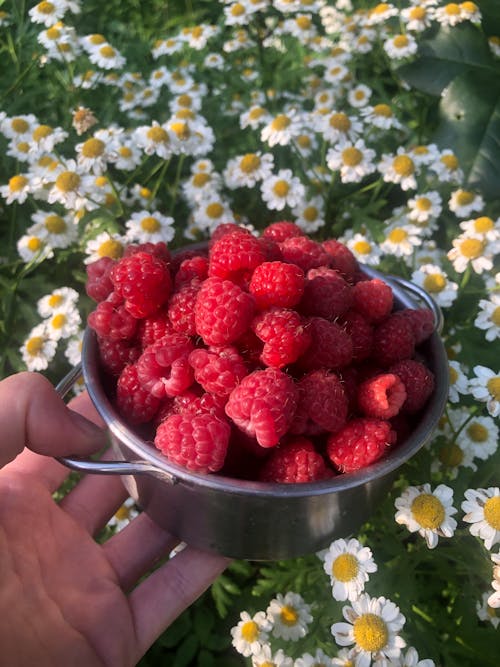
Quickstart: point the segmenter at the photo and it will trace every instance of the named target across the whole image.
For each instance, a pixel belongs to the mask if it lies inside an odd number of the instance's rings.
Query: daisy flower
[[[365,264],[377,266],[380,262],[380,259],[382,255],[379,245],[375,243],[371,237],[367,232],[363,233],[357,232],[353,234],[352,231],[346,233],[341,241],[349,248],[356,258],[359,261]]]
[[[418,195],[408,200],[407,204],[409,209],[408,218],[413,222],[420,225],[434,219],[438,218],[442,211],[442,200],[440,194],[436,191],[429,191],[424,194]]]
[[[239,187],[254,187],[257,182],[266,180],[271,175],[274,164],[274,156],[270,153],[264,153],[257,151],[237,156],[229,160],[223,174],[226,186],[231,189],[235,189]]]
[[[294,663],[293,659],[287,656],[281,648],[274,653],[269,644],[264,644],[257,653],[251,656],[251,663],[252,667],[294,667]]]
[[[68,361],[72,366],[76,366],[81,360],[83,342],[83,338],[84,332],[81,330],[75,333],[67,342],[64,354]]]
[[[322,649],[318,648],[313,655],[307,652],[303,654],[294,661],[293,667],[333,667],[334,663],[331,657],[327,656]]]
[[[484,592],[481,597],[481,600],[476,601],[476,609],[477,615],[480,621],[486,622],[491,624],[495,629],[499,626],[500,622],[500,615],[498,615],[496,609],[489,604],[490,592]]]
[[[418,653],[414,647],[408,647],[406,653],[401,655],[397,661],[393,661],[391,660],[387,663],[387,667],[435,667],[435,662],[431,659],[425,659],[419,660]]]
[[[491,593],[488,599],[488,603],[490,607],[496,609],[500,608],[500,551],[496,554],[491,554],[491,559],[494,563],[493,572],[493,579],[492,583],[493,593]]]
[[[488,42],[491,52],[495,57],[499,58],[500,56],[500,37],[497,35],[490,35],[492,36],[488,36]]]
[[[431,170],[435,172],[440,182],[459,183],[463,181],[464,175],[459,163],[458,159],[452,150],[447,149],[441,152],[433,163],[429,165]]]
[[[215,192],[209,196],[203,198],[196,202],[192,212],[193,224],[200,229],[212,231],[220,224],[226,222],[234,220],[234,214],[229,203],[222,196]]]
[[[377,25],[383,23],[388,19],[393,16],[397,15],[399,10],[391,3],[382,2],[374,6],[369,12],[367,18],[367,23],[370,25]]]
[[[43,0],[30,9],[28,13],[30,18],[33,23],[42,24],[49,27],[55,24],[63,17],[66,10],[65,4],[59,0],[50,0],[52,1]]]
[[[57,342],[48,336],[45,324],[41,323],[32,329],[28,336],[20,348],[20,352],[24,363],[28,371],[41,371],[47,369],[49,364],[53,359],[55,355],[57,347]]]
[[[91,137],[85,141],[76,145],[75,150],[77,154],[77,163],[81,170],[85,172],[92,172],[96,174],[101,174],[106,169],[109,156],[105,142],[95,137]]]
[[[76,225],[70,220],[68,216],[62,216],[52,212],[38,211],[31,216],[34,223],[27,229],[27,233],[38,237],[42,239],[53,248],[67,248],[78,239],[78,230]]]
[[[56,145],[62,142],[68,137],[68,133],[60,127],[54,127],[44,124],[39,125],[35,126],[31,134],[30,151],[34,153],[38,151],[51,153]]]
[[[481,195],[465,189],[459,188],[451,193],[448,203],[448,207],[457,217],[462,218],[468,217],[471,213],[483,210],[484,206],[484,201]]]
[[[432,12],[430,12],[426,6],[416,4],[418,5],[408,7],[401,10],[401,17],[405,23],[407,31],[417,32],[421,32],[427,29],[431,25],[432,19]]]
[[[383,154],[382,158],[377,167],[385,182],[399,184],[403,190],[417,189],[416,172],[416,164],[410,155],[406,152],[404,148],[400,147],[397,151],[396,155],[387,154]]]
[[[460,3],[460,8],[462,16],[466,19],[472,21],[470,22],[479,23],[482,17],[479,7],[473,2],[468,0]]]
[[[86,197],[84,191],[84,181],[75,161],[69,159],[64,167],[61,167],[48,193],[47,202],[51,204],[56,202],[60,203],[68,209],[78,209],[84,207],[86,202]]]
[[[465,491],[465,499],[460,506],[465,513],[462,519],[466,522],[471,524],[469,530],[472,535],[478,537],[484,541],[484,545],[486,549],[491,550],[494,545],[500,542],[500,487],[488,487],[490,488],[469,489]]]
[[[388,104],[380,103],[373,106],[366,106],[360,110],[360,114],[364,119],[367,124],[379,129],[387,130],[392,128],[397,129],[401,129],[402,125],[396,118],[392,109]]]
[[[125,249],[126,241],[123,237],[118,234],[111,234],[107,232],[103,232],[87,242],[85,249],[86,256],[84,260],[84,264],[89,264],[103,257],[109,257],[116,260],[121,258]]]
[[[398,59],[407,58],[413,55],[417,52],[418,46],[416,39],[410,34],[406,33],[407,34],[397,34],[385,40],[383,47],[388,56],[392,59]]]
[[[452,263],[454,268],[457,273],[463,273],[470,266],[475,273],[481,274],[485,271],[490,271],[493,267],[492,258],[494,247],[481,235],[465,232],[452,240],[452,249],[448,251],[447,256]]]
[[[463,442],[459,442],[448,437],[445,443],[440,446],[437,452],[437,457],[432,461],[430,469],[432,474],[439,472],[445,473],[450,480],[456,479],[460,469],[466,467],[476,471],[477,467],[473,461],[473,453]]]
[[[499,429],[492,418],[488,416],[474,416],[459,433],[457,437],[457,442],[459,442],[471,450],[474,457],[482,460],[486,460],[495,453],[498,447],[498,443]]]
[[[349,116],[343,112],[333,112],[326,115],[319,116],[315,123],[317,132],[320,132],[325,140],[333,144],[342,140],[347,141],[355,141],[361,134],[363,129],[361,121]]]
[[[78,300],[79,296],[78,292],[72,288],[68,287],[55,288],[51,293],[40,298],[37,302],[37,311],[41,317],[46,318],[51,316],[60,309],[65,309],[68,307],[74,308]]]
[[[151,125],[140,126],[135,129],[133,135],[133,139],[137,145],[143,150],[146,155],[156,155],[161,158],[168,159],[172,154],[172,143],[170,134],[164,125],[160,125],[157,121],[153,121]]]
[[[18,253],[22,260],[27,263],[33,261],[41,261],[52,258],[54,253],[51,247],[41,236],[30,234],[25,234],[19,238],[16,245]]]
[[[358,84],[349,90],[347,94],[347,98],[350,105],[355,108],[359,108],[364,107],[367,105],[372,94],[372,90],[364,84]]]
[[[259,104],[254,104],[245,111],[240,114],[239,121],[240,127],[243,129],[249,127],[254,130],[265,124],[271,123],[271,116],[267,110]]]
[[[439,160],[440,152],[436,144],[420,144],[412,147],[409,151],[410,156],[417,167],[424,166],[429,166]]]
[[[259,611],[251,617],[248,612],[244,611],[240,613],[240,621],[231,629],[232,645],[240,655],[248,657],[259,652],[263,644],[266,644],[269,638],[269,632],[271,629],[271,625],[264,611]]]
[[[66,339],[74,335],[79,331],[81,323],[81,316],[77,309],[71,305],[66,305],[66,308],[60,308],[49,316],[45,321],[47,335],[52,339],[57,341],[61,339]]]
[[[124,57],[120,54],[118,50],[106,42],[106,43],[89,52],[89,60],[95,65],[106,70],[113,69],[120,69],[125,65],[126,61]]]
[[[302,637],[306,636],[308,629],[308,625],[312,622],[313,618],[310,612],[311,606],[305,602],[300,594],[292,592],[288,592],[284,595],[278,594],[276,598],[271,601],[266,611],[267,617],[272,626],[272,633],[274,637],[292,641],[296,641]]]
[[[292,138],[296,136],[300,131],[302,123],[299,117],[293,111],[289,113],[281,113],[276,116],[262,128],[260,137],[262,141],[267,143],[271,147],[277,145],[285,146],[289,144]]]
[[[108,526],[115,528],[117,532],[126,527],[133,519],[139,515],[139,512],[135,502],[132,498],[128,498],[108,522]]]
[[[500,293],[493,293],[489,299],[479,299],[479,311],[474,322],[474,324],[477,328],[485,331],[485,339],[490,342],[500,338]]]
[[[283,210],[285,206],[294,207],[305,197],[305,188],[298,177],[295,177],[290,169],[280,169],[277,174],[268,177],[261,185],[261,192],[263,200],[266,202],[268,208],[272,210]]]
[[[364,589],[365,585],[369,578],[369,573],[377,572],[377,566],[373,559],[371,550],[367,547],[363,547],[357,539],[352,538],[347,541],[343,539],[339,539],[332,542],[329,548],[322,558],[324,570],[330,576],[333,598],[339,601],[356,600]]]
[[[413,272],[411,278],[414,283],[427,291],[433,298],[440,307],[450,307],[456,299],[458,294],[458,284],[450,280],[447,275],[440,266],[431,263],[421,265],[418,269]]]
[[[36,160],[40,155],[40,151],[33,150],[32,149],[30,153],[30,144],[25,141],[21,141],[13,140],[9,142],[8,147],[6,153],[8,156],[12,157],[21,162],[28,162]]]
[[[36,116],[32,114],[22,114],[12,117],[5,116],[0,123],[0,129],[7,139],[13,139],[30,141],[31,135],[34,128],[38,123]]]
[[[452,2],[445,5],[434,10],[434,18],[441,26],[452,27],[467,19],[467,16],[462,12],[458,3],[454,3]]]
[[[458,361],[450,360],[448,361],[449,371],[449,391],[448,400],[452,403],[457,403],[460,399],[460,395],[467,395],[469,392],[469,381],[460,364]]]
[[[439,537],[445,537],[449,538],[453,536],[457,523],[452,517],[457,511],[453,506],[453,489],[443,484],[438,485],[433,492],[429,483],[418,486],[409,486],[395,502],[396,512],[395,519],[398,524],[405,525],[411,533],[418,532],[426,541],[428,548],[432,549],[437,546]]]
[[[25,202],[32,189],[32,185],[28,176],[23,174],[17,174],[9,178],[8,184],[0,186],[0,194],[5,200],[6,204],[10,204],[14,202],[17,202],[21,204]]]
[[[125,235],[126,241],[141,243],[153,243],[162,242],[169,243],[175,237],[174,220],[172,217],[163,215],[157,211],[150,212],[146,211],[132,213],[131,217],[125,224],[127,230]]]
[[[478,401],[486,403],[486,407],[489,413],[493,417],[497,417],[500,413],[500,373],[496,373],[487,367],[480,365],[476,365],[473,369],[475,376],[469,380],[469,390],[473,397]]]
[[[391,658],[398,658],[402,649],[407,643],[397,634],[403,627],[406,619],[395,604],[384,597],[372,598],[364,592],[358,599],[352,602],[352,606],[344,606],[342,612],[346,622],[334,623],[331,627],[331,631],[336,643],[342,646],[348,646],[354,643],[353,652],[354,664],[358,667],[369,667],[372,661],[384,661]]]
[[[420,245],[422,241],[420,234],[420,229],[414,225],[408,224],[402,224],[398,221],[388,227],[386,233],[384,240],[380,244],[380,248],[383,253],[399,257],[410,257],[413,253],[415,247]]]
[[[347,79],[349,75],[349,69],[343,64],[335,59],[329,62],[327,61],[323,63],[325,67],[323,74],[323,79],[327,84],[337,85],[341,83]]]
[[[357,139],[354,143],[346,140],[342,140],[336,145],[328,150],[326,157],[328,167],[333,171],[340,171],[340,175],[342,183],[360,182],[367,175],[375,171],[375,167],[373,160],[376,155],[375,151],[366,147],[363,139]]]
[[[291,209],[293,214],[295,223],[304,231],[308,234],[313,233],[325,225],[324,212],[324,201],[322,197],[317,196],[310,199],[307,199],[301,202]]]
[[[331,663],[333,667],[353,667],[356,656],[355,649],[351,648],[352,649],[343,648],[345,649],[340,649],[335,657],[331,659]]]
[[[311,132],[304,130],[294,138],[293,143],[300,154],[304,157],[310,156],[317,147],[318,143],[317,140],[316,135]]]
[[[459,224],[460,228],[466,233],[479,236],[490,242],[497,242],[495,243],[493,252],[497,253],[500,249],[500,245],[498,242],[500,239],[500,219],[495,222],[488,216],[481,216],[477,218],[464,221]]]

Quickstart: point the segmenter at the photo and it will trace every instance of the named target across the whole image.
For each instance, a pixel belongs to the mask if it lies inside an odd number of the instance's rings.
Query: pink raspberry
[[[140,320],[139,319],[138,332],[138,336],[141,346],[143,349],[162,338],[166,335],[174,332],[175,330],[170,320],[166,306],[163,306],[160,310],[149,316]]]
[[[136,424],[147,423],[153,419],[160,406],[161,400],[157,397],[152,395],[148,390],[144,389],[138,378],[137,364],[128,364],[122,371],[118,379],[116,389],[116,407],[125,420],[132,424]]]
[[[372,359],[383,367],[387,367],[394,363],[402,360],[411,358],[415,350],[415,341],[412,327],[409,319],[398,313],[393,313],[386,319],[376,326],[374,330],[373,340]]]
[[[333,473],[321,455],[315,448],[311,441],[303,437],[297,437],[287,442],[274,448],[260,470],[259,477],[260,481],[275,483],[305,483],[323,480],[332,477]]]
[[[301,299],[304,289],[304,273],[301,268],[295,265],[279,261],[264,262],[255,268],[249,283],[249,292],[254,296],[257,308],[264,309],[274,306],[285,308],[293,308]]]
[[[255,317],[251,324],[251,328],[264,343],[260,358],[265,365],[281,368],[296,361],[307,349],[311,341],[311,337],[301,317],[296,311],[282,308],[272,308],[261,313]]]
[[[111,277],[116,293],[125,298],[125,307],[135,318],[144,318],[156,312],[169,299],[171,288],[171,280],[168,265],[161,259],[154,255],[140,251],[118,261],[112,270]]]
[[[180,333],[173,333],[168,335],[144,349],[137,362],[138,378],[144,388],[156,397],[174,396],[183,392],[192,384],[194,377],[192,368],[189,364],[188,359],[190,353],[194,347],[193,343],[189,337]]]
[[[363,361],[371,355],[373,343],[373,325],[360,313],[353,309],[350,309],[339,318],[338,323],[350,336],[353,344],[353,354],[352,361],[357,362]]]
[[[354,472],[362,469],[380,459],[389,448],[396,440],[396,434],[388,421],[361,417],[350,419],[340,431],[328,437],[326,449],[329,458],[333,465],[339,472],[346,473]]]
[[[389,372],[394,374],[400,378],[406,390],[406,399],[402,407],[402,412],[413,414],[421,410],[424,406],[434,391],[435,383],[435,377],[432,371],[419,361],[411,359],[405,359],[394,364],[389,368]]]
[[[234,342],[247,330],[254,315],[255,306],[253,296],[244,291],[230,280],[226,280],[216,277],[205,279],[198,293],[194,308],[196,331],[206,345],[226,345]]]
[[[322,241],[322,246],[328,253],[330,257],[329,264],[330,267],[339,271],[349,282],[353,282],[353,279],[358,269],[358,261],[350,249],[346,245],[339,241],[333,238]]]
[[[209,248],[213,245],[224,236],[235,232],[243,234],[249,236],[253,236],[249,230],[242,226],[234,222],[220,223],[212,232],[208,244]]]
[[[241,383],[231,392],[225,409],[226,413],[243,432],[256,438],[261,447],[272,447],[278,444],[279,440],[286,434],[292,421],[297,405],[297,389],[292,378],[278,369],[272,368],[254,371],[242,379]]]
[[[169,264],[171,260],[171,255],[167,245],[165,242],[160,241],[155,243],[149,242],[134,244],[129,244],[126,248],[123,256],[128,257],[139,252],[144,252],[154,256],[162,260],[165,264]]]
[[[113,284],[110,276],[112,269],[116,262],[112,258],[105,256],[87,265],[86,270],[87,278],[85,287],[87,295],[96,302],[100,302],[106,299],[113,290]]]
[[[209,277],[217,277],[222,279],[231,280],[236,283],[243,285],[249,280],[255,268],[266,259],[264,250],[258,239],[250,234],[245,234],[238,231],[230,233],[224,235],[211,245],[209,253],[209,262],[208,273]]]
[[[185,284],[188,284],[195,278],[201,281],[205,279],[208,275],[208,258],[201,255],[196,255],[182,261],[174,277],[174,287],[177,289]]]
[[[310,435],[316,435],[320,433],[338,431],[346,422],[348,410],[348,400],[341,381],[338,376],[325,370],[317,370],[303,376],[297,383],[299,399],[294,419],[290,428],[291,433]]]
[[[223,467],[230,435],[230,427],[228,423],[207,412],[198,414],[175,414],[168,417],[157,427],[154,444],[170,461],[191,471],[202,473],[217,472]]]
[[[173,282],[177,273],[181,265],[185,260],[192,259],[196,257],[204,257],[206,260],[208,256],[208,251],[205,247],[195,249],[189,246],[183,249],[175,251],[172,255],[169,267]]]
[[[365,317],[370,322],[376,323],[380,322],[389,316],[393,308],[394,300],[392,289],[388,284],[377,278],[359,281],[352,287],[353,307]]]
[[[321,244],[305,236],[294,236],[296,237],[287,238],[279,244],[283,259],[283,261],[294,264],[301,267],[306,274],[310,269],[322,266],[328,266],[330,263],[330,257],[326,250],[324,250]]]
[[[324,266],[311,269],[307,272],[303,296],[299,306],[299,310],[306,315],[311,315],[321,317],[332,321],[346,312],[350,307],[352,301],[351,292],[351,287],[337,271]]]
[[[201,394],[197,389],[195,385],[173,399],[172,413],[185,414],[192,414],[209,413],[217,417],[223,421],[228,421],[225,412],[226,396],[220,396],[210,393],[201,391]]]
[[[188,283],[185,283],[172,294],[168,303],[168,315],[173,328],[175,331],[189,335],[196,336],[196,329],[194,309],[197,296],[201,286],[201,282],[195,278]]]
[[[353,348],[351,337],[346,333],[342,327],[335,323],[320,317],[311,317],[306,319],[306,328],[311,336],[311,342],[305,353],[298,359],[298,365],[305,370],[312,370],[321,368],[336,369],[347,366],[352,362]]]
[[[106,338],[98,339],[99,359],[102,366],[107,372],[113,375],[118,376],[126,365],[136,362],[141,353],[141,349],[138,344],[130,341],[105,339]]]
[[[384,373],[368,379],[364,381],[358,386],[357,399],[358,408],[364,416],[382,419],[388,419],[393,417],[398,414],[407,396],[405,386],[396,374],[390,373]]]
[[[113,292],[105,300],[98,303],[96,308],[88,315],[88,325],[96,331],[97,335],[101,338],[106,338],[114,341],[119,340],[132,340],[136,334],[138,320],[131,315],[125,307],[122,297]]]
[[[432,335],[435,329],[434,315],[431,309],[425,308],[412,309],[407,308],[397,312],[409,319],[415,338],[415,344],[419,345]]]
[[[248,373],[245,363],[235,347],[231,346],[225,347],[214,347],[206,349],[199,348],[192,351],[189,356],[189,363],[193,367],[195,380],[208,392],[216,395],[227,396]]]
[[[262,231],[262,238],[271,239],[279,244],[286,239],[299,236],[305,236],[305,234],[297,224],[290,221],[278,221],[270,224]]]

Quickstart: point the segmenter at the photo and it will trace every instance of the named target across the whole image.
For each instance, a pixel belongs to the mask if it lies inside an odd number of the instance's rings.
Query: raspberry
[[[373,343],[373,325],[360,313],[353,309],[349,309],[338,321],[338,324],[350,335],[353,346],[353,350],[352,361],[357,362],[363,361],[371,355]]]
[[[330,267],[339,271],[349,282],[353,282],[353,279],[359,267],[357,259],[349,248],[341,242],[335,239],[327,239],[322,242],[322,246],[328,253],[330,257],[329,262]]]
[[[312,370],[322,368],[336,369],[349,365],[352,359],[352,341],[349,335],[337,324],[323,318],[317,317],[311,317],[306,319],[306,328],[311,336],[311,342],[305,353],[298,359],[298,365],[305,370]]]
[[[281,261],[282,257],[278,242],[270,238],[260,236],[258,240],[264,253],[265,261],[271,262],[276,261]]]
[[[305,236],[294,236],[296,237],[287,238],[279,244],[282,255],[283,261],[294,264],[301,267],[306,274],[310,269],[322,266],[328,266],[330,262],[330,256],[323,248],[320,243],[313,240]]]
[[[312,268],[307,272],[303,297],[299,305],[299,310],[305,314],[310,315],[318,316],[332,321],[346,312],[350,307],[352,299],[351,294],[351,287],[343,278],[338,271],[326,267]]]
[[[375,278],[368,280],[363,280],[355,284],[352,289],[353,307],[365,317],[370,322],[376,323],[380,322],[389,316],[393,308],[394,302],[393,292],[390,286],[380,279]]]
[[[105,256],[87,265],[86,270],[87,278],[85,287],[87,295],[96,302],[100,302],[106,299],[113,290],[113,285],[111,281],[110,274],[115,262],[112,258]]]
[[[380,459],[391,445],[396,441],[396,434],[389,422],[384,420],[364,418],[352,418],[338,433],[333,434],[328,437],[326,449],[328,457],[334,466],[339,472],[346,473],[352,472],[362,469]]]
[[[397,362],[390,367],[389,372],[393,373],[399,377],[405,387],[407,396],[402,408],[402,412],[413,414],[421,410],[433,392],[435,384],[435,377],[431,370],[419,361],[408,359]]]
[[[172,279],[175,280],[175,277],[181,265],[185,260],[200,256],[201,257],[207,258],[208,252],[205,248],[195,249],[188,247],[181,250],[176,251],[172,256],[169,266],[170,271]]]
[[[168,306],[168,315],[173,328],[175,331],[189,335],[196,335],[196,330],[194,310],[197,295],[200,289],[201,283],[198,279],[194,278],[190,283],[183,284],[177,291],[172,294]]]
[[[431,336],[435,328],[434,315],[431,309],[425,308],[412,309],[407,308],[397,312],[409,319],[415,338],[415,344],[419,345]]]
[[[250,234],[244,234],[240,232],[232,232],[224,235],[211,246],[209,253],[209,259],[208,276],[231,280],[239,284],[243,284],[249,280],[255,268],[266,259],[264,249],[259,240]]]
[[[281,308],[274,308],[265,311],[255,317],[251,324],[251,328],[264,343],[260,358],[265,365],[281,368],[296,361],[304,352],[310,344],[311,337],[297,311]]]
[[[325,432],[336,432],[346,423],[348,408],[348,400],[341,381],[338,376],[325,370],[317,370],[305,375],[297,382],[297,386],[299,399],[293,422],[290,428],[290,433],[313,435]]]
[[[225,235],[230,234],[234,232],[243,234],[248,236],[252,236],[251,232],[247,229],[233,222],[228,222],[226,223],[222,223],[217,226],[211,234],[208,244],[209,248],[210,248],[219,240]]]
[[[263,465],[259,474],[260,481],[280,483],[304,483],[318,481],[332,477],[332,472],[325,462],[320,453],[316,451],[312,442],[304,437],[297,437],[273,449],[269,457]]]
[[[278,243],[280,243],[286,239],[305,235],[304,233],[298,225],[290,221],[280,221],[269,224],[263,231],[261,236],[266,239],[270,239]]]
[[[97,335],[101,338],[107,338],[114,341],[119,340],[133,340],[137,329],[137,319],[132,316],[125,307],[123,299],[113,291],[105,301],[101,301],[93,311],[88,316],[88,325],[96,331]]]
[[[223,421],[227,421],[225,411],[226,397],[222,396],[218,396],[207,392],[197,393],[197,388],[195,386],[173,398],[172,412],[180,414],[192,414],[209,413],[217,417]]]
[[[168,417],[157,427],[154,444],[169,460],[192,471],[203,473],[219,471],[223,466],[227,450],[231,430],[228,423],[209,413],[202,413],[198,414],[175,414]]]
[[[222,396],[227,396],[247,374],[247,368],[242,358],[235,347],[229,346],[227,347],[211,347],[207,350],[199,348],[192,351],[189,356],[189,363],[193,367],[195,380],[209,393]]]
[[[143,349],[162,338],[168,334],[174,333],[175,330],[170,320],[167,308],[163,307],[162,309],[144,319],[139,320],[138,331],[138,336]]]
[[[141,352],[140,346],[129,341],[104,339],[98,339],[99,357],[100,361],[104,369],[111,374],[118,376],[126,365],[136,362]]]
[[[288,430],[293,418],[297,404],[297,389],[293,380],[290,376],[275,368],[270,368],[263,370],[257,370],[247,375],[231,393],[225,408],[226,413],[243,432],[256,438],[261,447],[274,447]]]
[[[169,264],[171,260],[171,254],[165,242],[160,241],[155,243],[147,242],[140,244],[129,244],[125,250],[123,257],[128,257],[139,252],[144,252],[160,259],[167,264]]]
[[[247,330],[254,315],[254,297],[245,292],[233,282],[216,277],[205,279],[199,291],[194,308],[196,331],[206,345],[226,345],[235,341]]]
[[[156,397],[174,396],[180,394],[192,384],[194,377],[193,371],[188,361],[188,357],[194,346],[190,338],[184,334],[174,333],[168,335],[144,349],[137,362],[138,377],[143,387]]]
[[[160,406],[161,400],[154,396],[148,391],[144,389],[138,378],[137,364],[131,364],[124,367],[117,381],[116,394],[116,406],[121,415],[131,424],[136,424],[147,423],[153,419]]]
[[[264,262],[255,268],[249,283],[249,292],[254,295],[257,308],[263,309],[275,306],[286,308],[291,308],[298,304],[303,294],[305,278],[302,269],[296,265],[277,261]]]
[[[118,261],[112,270],[111,277],[116,292],[125,299],[125,307],[135,318],[143,318],[154,313],[168,300],[171,289],[171,279],[167,264],[156,256],[143,251],[139,251]]]
[[[196,255],[192,257],[184,259],[181,263],[174,277],[174,286],[176,289],[185,284],[189,284],[192,279],[196,278],[202,281],[208,276],[208,258],[200,255]]]
[[[415,348],[415,341],[412,328],[409,319],[398,313],[394,313],[374,328],[372,357],[374,361],[383,367],[387,367],[396,362],[404,359],[408,359],[413,356]]]
[[[357,399],[358,407],[362,414],[368,417],[372,417],[382,419],[388,419],[398,414],[407,396],[405,386],[396,374],[390,373],[384,373],[364,381],[358,386]]]

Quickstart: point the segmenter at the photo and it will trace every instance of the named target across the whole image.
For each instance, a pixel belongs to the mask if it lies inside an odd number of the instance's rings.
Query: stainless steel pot
[[[171,463],[152,445],[144,441],[127,426],[111,404],[101,384],[96,336],[91,329],[87,329],[84,336],[81,367],[74,368],[57,386],[59,393],[64,396],[82,374],[87,390],[97,410],[107,425],[116,461],[101,462],[70,457],[59,459],[66,465],[75,470],[87,473],[120,475],[129,494],[152,519],[178,538],[200,549],[239,559],[272,560],[296,557],[326,548],[333,539],[350,536],[366,521],[390,489],[400,467],[430,439],[447,402],[449,369],[445,350],[439,335],[442,327],[442,315],[440,309],[426,292],[415,285],[398,277],[384,275],[368,267],[362,267],[367,275],[385,280],[393,289],[396,307],[416,308],[423,305],[432,309],[435,319],[435,332],[420,348],[436,378],[435,391],[411,434],[383,459],[359,472],[341,475],[326,481],[303,484],[272,484],[233,479],[215,474],[204,475],[191,472]]]

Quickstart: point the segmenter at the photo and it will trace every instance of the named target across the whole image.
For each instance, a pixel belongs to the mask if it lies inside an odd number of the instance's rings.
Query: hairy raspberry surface
[[[264,309],[274,306],[285,308],[292,308],[298,304],[304,291],[305,278],[302,269],[296,265],[278,261],[264,262],[255,268],[249,283],[249,291],[254,297],[257,308]]]
[[[392,373],[384,373],[368,379],[364,381],[359,385],[357,395],[357,402],[360,412],[367,417],[373,417],[381,419],[388,419],[393,417],[398,414],[407,397],[405,386],[398,376]]]
[[[143,387],[138,378],[137,364],[130,364],[125,366],[120,375],[117,382],[116,395],[116,405],[117,409],[127,422],[134,424],[139,424],[146,423],[152,420],[159,408],[161,401]]]
[[[304,288],[304,293],[301,301],[299,305],[299,309],[303,314],[321,317],[332,321],[346,312],[350,307],[352,302],[351,291],[351,287],[337,270],[324,267],[310,269],[307,273]]]
[[[188,358],[194,347],[193,343],[189,337],[180,333],[168,334],[168,335],[144,349],[137,362],[138,378],[144,388],[156,397],[161,398],[168,396],[172,397],[182,393],[191,385],[194,379],[193,370],[189,363]]]
[[[197,414],[175,414],[168,417],[158,426],[154,441],[155,446],[171,461],[192,471],[202,473],[217,472],[223,467],[230,435],[230,425],[209,412]]]
[[[186,284],[190,284],[193,279],[204,280],[208,275],[208,257],[200,255],[195,255],[194,257],[188,258],[182,261],[174,277],[174,287],[177,289]]]
[[[209,413],[217,417],[223,421],[228,421],[225,412],[226,396],[222,396],[198,390],[195,384],[188,389],[188,390],[173,398],[172,413],[185,414],[192,414]]]
[[[392,289],[387,283],[377,278],[367,280],[361,280],[354,285],[352,291],[353,303],[353,307],[365,317],[369,322],[376,323],[380,322],[386,318],[392,311],[394,303],[394,298]]]
[[[296,437],[272,450],[269,457],[262,466],[259,476],[260,481],[289,484],[294,483],[304,483],[318,481],[332,477],[332,471],[326,463],[311,441],[303,437]]]
[[[174,330],[178,332],[193,336],[197,334],[196,329],[194,309],[197,296],[201,286],[199,279],[194,278],[189,283],[185,283],[172,294],[168,303],[168,315],[171,323]]]
[[[124,298],[126,308],[135,318],[144,318],[156,312],[161,306],[167,302],[171,291],[171,280],[168,265],[160,258],[147,252],[139,251],[118,261],[113,268],[111,276],[115,291]]]
[[[264,343],[260,358],[265,365],[281,368],[294,362],[305,352],[311,341],[311,337],[301,317],[296,311],[282,308],[272,308],[261,313],[254,318],[251,325],[253,331]]]
[[[291,433],[314,435],[325,432],[336,432],[345,425],[348,412],[348,399],[343,387],[343,384],[337,375],[324,370],[319,370],[308,373],[297,382],[297,386],[299,399],[293,422],[290,428]]]
[[[413,309],[407,308],[397,312],[408,318],[412,327],[416,345],[420,344],[426,340],[434,333],[435,327],[434,315],[431,309],[425,308]]]
[[[98,337],[99,358],[100,362],[105,370],[112,375],[119,375],[126,365],[136,362],[141,353],[141,349],[139,345],[133,342],[121,340],[102,339]]]
[[[320,317],[311,317],[306,319],[306,328],[311,336],[311,342],[305,353],[298,359],[298,365],[305,370],[312,370],[322,368],[336,369],[341,368],[350,364],[352,360],[353,346],[351,338],[340,325]]]
[[[189,356],[189,363],[193,367],[195,380],[208,392],[220,396],[228,396],[231,392],[248,373],[247,367],[243,359],[234,346],[220,347],[213,346],[207,349],[199,348],[192,351]]]
[[[287,433],[293,418],[297,405],[298,392],[293,379],[279,369],[270,368],[263,370],[257,370],[247,375],[231,393],[225,408],[226,413],[243,432],[255,437],[261,447],[272,447],[278,444],[279,440]]]
[[[361,417],[351,419],[339,432],[328,437],[326,450],[327,454],[335,469],[343,473],[355,472],[373,463],[381,458],[395,441],[396,435],[388,421]]]
[[[112,291],[105,301],[101,301],[97,306],[89,315],[87,320],[89,325],[97,334],[101,338],[106,338],[114,341],[119,340],[132,340],[136,333],[138,320],[132,316],[126,308],[122,297]]]
[[[110,295],[113,290],[113,284],[111,280],[111,271],[116,261],[109,257],[101,257],[101,258],[87,265],[86,270],[87,277],[85,287],[87,295],[96,302],[100,302],[104,300]]]
[[[229,279],[242,285],[249,280],[255,268],[266,259],[265,252],[259,240],[250,234],[244,234],[240,232],[233,232],[224,235],[211,246],[209,254],[208,276]]]
[[[330,256],[324,249],[321,244],[303,235],[287,238],[279,244],[282,255],[283,261],[291,263],[301,267],[306,274],[310,269],[322,266],[329,266],[330,262]]]
[[[337,270],[350,282],[352,282],[358,270],[359,266],[356,258],[349,248],[341,242],[335,239],[327,239],[322,242],[322,247],[326,250],[330,257],[328,264],[332,268]]]
[[[278,243],[282,242],[286,239],[301,236],[305,236],[304,232],[301,229],[296,223],[289,221],[278,221],[268,225],[262,232],[262,238],[270,239]]]
[[[373,345],[373,325],[360,313],[354,309],[350,309],[339,318],[338,323],[351,337],[353,347],[352,362],[360,362],[370,357]]]
[[[232,343],[246,332],[254,315],[255,306],[253,296],[243,290],[231,281],[215,277],[205,279],[198,293],[194,308],[196,331],[206,345],[226,345]]]
[[[152,315],[139,320],[138,331],[138,336],[141,346],[143,349],[167,335],[176,332],[170,320],[167,308],[164,305],[164,307]]]
[[[407,359],[398,362],[391,366],[389,370],[400,378],[406,390],[406,399],[402,406],[402,411],[406,413],[413,414],[422,409],[434,391],[435,385],[435,377],[432,371],[419,361],[411,359]]]
[[[415,341],[412,326],[407,318],[398,313],[394,313],[374,328],[372,357],[374,361],[383,367],[387,367],[398,361],[411,358],[415,350]]]

